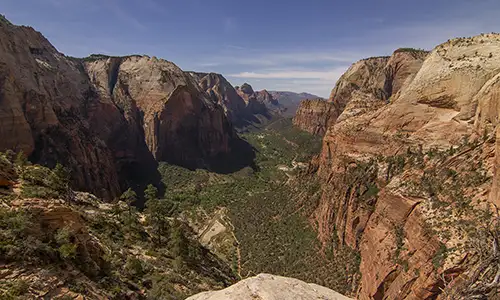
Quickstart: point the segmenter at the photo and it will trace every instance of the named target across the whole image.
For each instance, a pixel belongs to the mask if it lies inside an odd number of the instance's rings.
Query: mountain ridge
[[[476,257],[484,255],[494,258],[497,253],[494,249],[485,250],[476,246],[484,242],[495,244],[499,240],[487,232],[497,230],[495,225],[481,230],[483,222],[496,224],[495,207],[498,203],[498,124],[494,119],[498,88],[496,84],[500,67],[500,34],[484,34],[468,38],[455,38],[437,46],[430,52],[395,51],[392,56],[365,59],[353,64],[337,83],[328,102],[330,106],[311,115],[309,102],[304,102],[294,122],[307,131],[313,122],[330,122],[325,131],[321,154],[312,160],[309,171],[319,176],[323,183],[323,194],[314,214],[320,238],[326,246],[330,244],[332,239],[359,251],[361,258],[360,271],[361,279],[357,297],[362,299],[464,299],[473,295],[494,297],[496,292],[493,275],[484,273]],[[482,274],[490,279],[475,281],[467,279],[470,274]],[[472,285],[482,286],[481,291],[470,289]]]

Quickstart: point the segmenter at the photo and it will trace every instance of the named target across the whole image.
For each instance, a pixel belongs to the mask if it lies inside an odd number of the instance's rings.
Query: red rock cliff
[[[293,125],[299,128],[312,134],[319,135],[324,135],[326,131],[335,120],[334,115],[334,109],[333,103],[326,101],[322,99],[313,99],[309,100],[303,100],[300,105],[293,120]]]
[[[483,220],[474,214],[484,199],[498,203],[498,146],[494,143],[497,124],[498,74],[500,67],[500,36],[491,34],[467,39],[455,39],[437,47],[429,54],[419,51],[399,50],[390,57],[358,62],[342,76],[332,93],[332,101],[339,117],[328,129],[325,135],[321,154],[310,165],[323,180],[323,194],[315,214],[320,237],[326,245],[336,238],[340,243],[359,250],[361,255],[359,299],[435,299],[441,295],[443,286],[465,270],[464,259],[471,250],[466,244],[470,237],[462,225],[472,220]]]
[[[96,55],[82,60],[67,57],[60,53],[39,33],[28,27],[16,26],[0,20],[0,150],[12,149],[26,153],[35,162],[51,166],[59,161],[70,168],[75,189],[86,190],[108,199],[116,197],[125,188],[157,176],[155,159],[168,161],[192,167],[207,166],[220,155],[227,154],[231,151],[231,144],[236,138],[222,108],[200,89],[194,80],[171,62],[145,56],[111,57]]]
[[[399,50],[389,57],[377,57],[360,60],[351,66],[339,79],[331,93],[327,104],[320,101],[302,101],[294,119],[294,124],[300,128],[311,133],[323,135],[328,127],[338,119],[341,120],[352,117],[370,110],[375,110],[390,101],[391,97],[399,92],[405,83],[409,82],[418,71],[428,53],[424,51],[403,51]]]

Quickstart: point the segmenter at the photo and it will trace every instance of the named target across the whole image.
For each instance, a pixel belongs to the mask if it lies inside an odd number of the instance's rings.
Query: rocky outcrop
[[[428,52],[419,50],[407,49],[398,49],[389,57],[377,57],[360,60],[354,64],[341,76],[331,94],[327,104],[316,101],[303,101],[297,111],[294,124],[300,128],[311,133],[323,135],[328,127],[338,120],[341,121],[354,116],[362,114],[368,111],[373,111],[388,103],[399,93],[402,88],[412,80],[420,68]]]
[[[189,74],[185,73],[173,63],[153,57],[141,56],[133,56],[121,58],[106,58],[85,61],[85,68],[92,82],[96,87],[101,98],[110,98],[123,111],[130,124],[144,132],[145,141],[150,151],[157,160],[170,162],[190,167],[199,167],[209,163],[219,155],[229,154],[231,141],[234,137],[231,125],[225,117],[222,107],[213,102],[199,87]]]
[[[0,150],[11,149],[24,152],[34,162],[52,166],[59,162],[70,168],[74,189],[90,191],[109,200],[118,196],[122,190],[133,183],[141,188],[145,183],[159,180],[155,160],[163,160],[191,167],[209,167],[219,156],[229,154],[237,138],[221,107],[202,90],[190,75],[186,74],[171,62],[145,56],[113,57],[94,55],[85,59],[75,59],[62,55],[39,33],[28,27],[15,26],[5,21],[0,22]]]
[[[289,299],[294,299],[313,300],[318,299],[341,300],[348,300],[350,299],[330,289],[314,284],[309,284],[296,279],[266,274],[260,274],[260,275],[243,280],[238,283],[223,290],[210,292],[201,293],[187,298],[187,300],[230,300],[234,299],[245,300],[259,299],[266,300]]]
[[[337,82],[335,87],[332,91],[329,100],[335,104],[337,115],[340,115],[344,110],[347,104],[353,97],[353,92],[360,94],[368,94],[376,99],[390,101],[391,96],[397,94],[405,84],[411,81],[412,77],[416,75],[428,53],[426,51],[410,49],[397,49],[391,56],[385,57],[376,57],[361,60],[351,66],[341,77]]]
[[[279,103],[268,91],[264,89],[265,90],[259,91],[257,93],[257,98],[260,102],[264,103],[269,107],[274,107],[278,108],[279,107]]]
[[[250,85],[245,84],[241,87],[233,87],[221,74],[211,73],[204,73],[188,72],[196,81],[201,89],[207,93],[212,100],[222,106],[226,115],[237,128],[243,128],[251,124],[262,123],[271,118],[271,114],[279,113],[276,109],[279,105],[267,91],[255,92]]]
[[[16,151],[22,151],[34,161],[50,165],[60,162],[71,168],[75,188],[88,189],[108,198],[118,195],[120,191],[120,180],[117,171],[119,167],[111,147],[106,144],[106,140],[101,139],[98,133],[106,134],[111,131],[104,128],[97,128],[95,123],[89,122],[94,118],[107,121],[117,127],[127,127],[126,122],[112,102],[101,101],[94,96],[93,89],[89,83],[86,74],[82,72],[79,62],[62,55],[39,33],[28,27],[19,27],[0,21],[0,125],[0,150],[12,149]]]
[[[334,108],[333,104],[322,99],[316,99],[312,100],[306,100],[302,101],[298,110],[293,120],[293,124],[299,128],[312,134],[319,135],[324,135],[327,129],[332,125],[335,120],[333,117],[334,112]]]
[[[269,113],[265,103],[261,101],[262,99],[253,89],[249,84],[245,83],[240,87],[236,87],[236,91],[245,102],[247,106],[247,111],[251,114],[258,115],[262,115],[270,118]]]
[[[198,83],[201,89],[206,92],[216,102],[223,107],[226,114],[231,121],[236,124],[242,120],[247,118],[246,105],[245,101],[240,96],[234,88],[221,74],[211,73],[202,73],[188,72]]]
[[[498,147],[494,144],[497,121],[496,103],[498,94],[496,81],[500,68],[500,35],[490,34],[467,39],[454,39],[435,48],[431,53],[402,49],[387,57],[364,60],[355,64],[342,76],[332,93],[331,101],[337,111],[338,119],[326,131],[320,156],[312,162],[311,167],[323,179],[323,194],[315,214],[320,238],[327,245],[333,239],[338,239],[339,243],[359,250],[361,255],[359,299],[435,299],[440,295],[445,284],[467,269],[464,265],[464,259],[470,249],[464,246],[470,237],[463,226],[465,210],[468,220],[483,220],[474,215],[483,200],[498,201],[498,176],[488,179],[498,170]]]

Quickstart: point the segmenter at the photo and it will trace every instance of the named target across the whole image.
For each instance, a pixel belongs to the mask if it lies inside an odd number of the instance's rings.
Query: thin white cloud
[[[296,65],[300,64],[317,63],[350,63],[366,56],[366,53],[361,53],[354,51],[348,51],[342,52],[336,51],[328,52],[324,51],[318,52],[312,51],[308,52],[304,51],[296,52],[266,53],[262,51],[253,50],[251,51],[239,51],[231,55],[220,56],[208,58],[211,63],[216,63],[219,65],[236,65],[245,66],[245,65],[258,67],[263,66],[269,67],[272,66],[280,66],[292,64]],[[239,50],[245,50],[242,46],[236,49]],[[231,48],[228,45],[227,48]]]
[[[207,63],[202,63],[197,66],[204,67],[215,67],[220,65],[220,64],[215,62],[211,63],[212,62],[205,62]]]
[[[248,50],[244,47],[243,47],[235,45],[227,44],[229,45],[225,45],[225,47],[229,49],[242,50]]]
[[[288,70],[284,69],[266,70],[262,70],[254,72],[244,72],[228,75],[228,79],[232,82],[240,84],[244,82],[248,82],[251,84],[256,83],[255,89],[286,90],[296,92],[309,92],[326,98],[338,79],[345,71],[349,67],[346,65],[341,67],[337,67],[329,70]]]
[[[227,76],[238,78],[248,78],[271,79],[312,79],[333,80],[337,80],[345,70],[345,68],[340,68],[335,70],[329,71],[303,71],[295,70],[272,72],[244,72],[233,74]]]

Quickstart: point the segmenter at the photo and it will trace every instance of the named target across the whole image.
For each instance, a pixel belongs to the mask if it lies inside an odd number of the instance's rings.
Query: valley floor
[[[325,286],[348,295],[355,291],[358,278],[359,256],[349,250],[330,246],[326,250],[319,242],[311,216],[320,196],[320,186],[313,177],[307,174],[308,161],[321,149],[321,139],[293,128],[289,118],[273,122],[264,128],[244,133],[240,136],[255,148],[256,163],[254,168],[247,167],[231,174],[219,174],[204,170],[191,170],[161,162],[159,168],[165,188],[165,195],[156,195],[157,190],[151,186],[146,192],[147,201],[145,211],[137,211],[131,204],[136,198],[131,190],[123,194],[120,201],[113,204],[105,203],[90,194],[74,192],[69,189],[68,175],[61,166],[51,169],[31,164],[9,152],[1,155],[3,176],[8,179],[1,195],[0,250],[2,270],[0,274],[0,299],[29,299],[33,297],[48,297],[56,299],[72,299],[81,296],[91,299],[182,299],[202,291],[220,289],[248,277],[263,273],[292,277]]]

